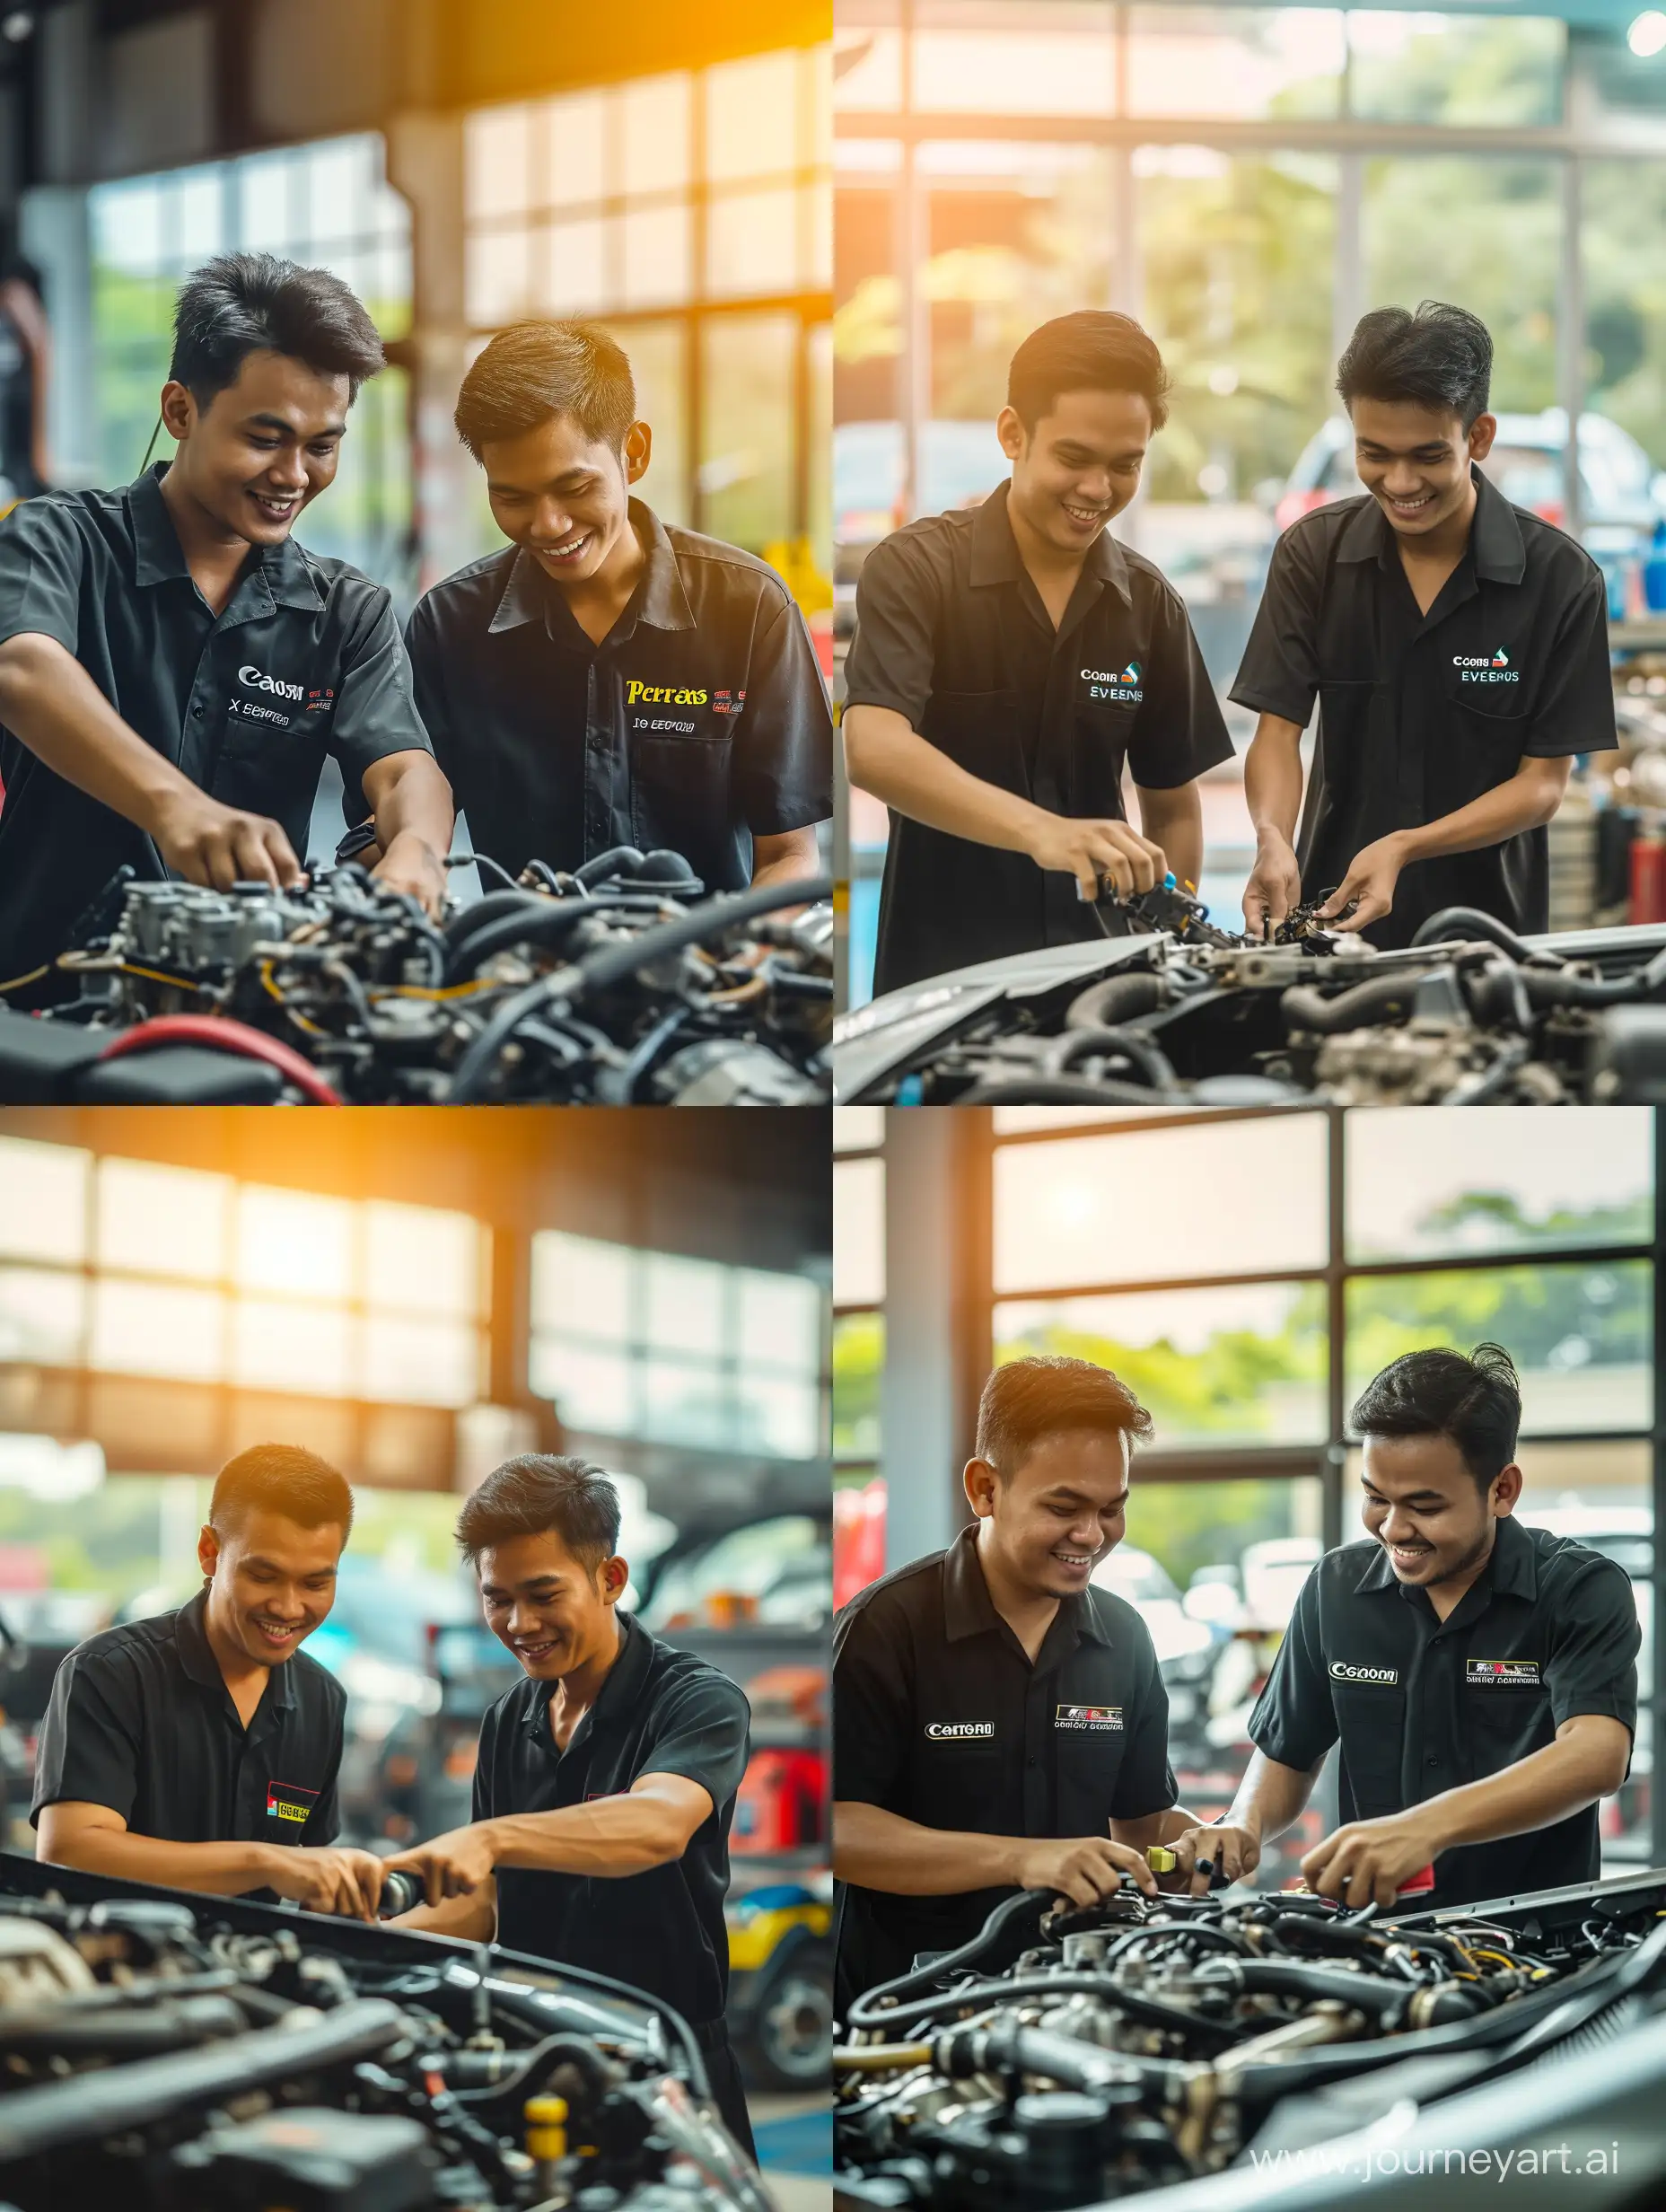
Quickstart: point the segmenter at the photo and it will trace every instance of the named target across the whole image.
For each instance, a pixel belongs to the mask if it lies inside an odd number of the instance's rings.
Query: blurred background
[[[1358,1539],[1358,1454],[1345,1421],[1356,1393],[1390,1360],[1416,1347],[1502,1342],[1523,1377],[1522,1520],[1596,1546],[1632,1574],[1643,1632],[1639,1725],[1630,1779],[1600,1809],[1605,1871],[1666,1862],[1666,1818],[1653,1792],[1653,1743],[1658,1729],[1654,1530],[1666,1479],[1654,1295],[1663,1130],[1649,1109],[1574,1110],[1548,1145],[1530,1117],[1505,1108],[1177,1116],[1016,1108],[931,1113],[846,1108],[836,1112],[834,1325],[835,1594],[839,1604],[875,1576],[948,1542],[967,1516],[960,1472],[973,1446],[978,1395],[991,1365],[1034,1352],[1067,1352],[1112,1367],[1154,1415],[1156,1443],[1137,1456],[1126,1538],[1094,1576],[1138,1607],[1151,1630],[1171,1701],[1171,1751],[1183,1801],[1213,1818],[1227,1806],[1250,1752],[1245,1726],[1305,1576],[1323,1549]],[[1334,1755],[1311,1807],[1263,1879],[1276,1885],[1336,1820]]]
[[[1036,324],[1077,307],[1113,307],[1140,319],[1161,345],[1177,391],[1139,497],[1114,527],[1163,568],[1185,596],[1211,673],[1223,698],[1246,641],[1277,531],[1316,505],[1359,490],[1332,382],[1337,353],[1366,307],[1442,296],[1481,314],[1495,335],[1500,436],[1488,467],[1508,497],[1578,533],[1607,572],[1624,749],[1578,778],[1552,830],[1552,927],[1666,917],[1666,14],[1626,0],[1565,0],[1558,8],[1485,0],[1446,9],[1110,4],[1110,0],[837,0],[835,48],[835,529],[838,631],[847,636],[864,553],[906,519],[980,500],[1007,472],[992,433],[1011,353]],[[1236,760],[1205,779],[1206,896],[1219,921],[1236,928],[1253,845]],[[869,996],[886,813],[866,794],[847,793],[850,1005]],[[1253,718],[1227,708],[1241,756]]]
[[[807,2106],[825,2106],[829,2059],[825,1655],[831,1601],[827,1439],[828,1129],[820,1114],[735,1116],[367,1109],[332,1119],[238,1110],[0,1113],[0,1815],[6,1848],[33,1852],[27,1816],[35,1732],[57,1662],[85,1635],[181,1603],[201,1587],[194,1550],[217,1469],[260,1440],[309,1445],[348,1475],[357,1512],[333,1611],[306,1647],[347,1690],[343,1839],[385,1853],[468,1821],[479,1717],[520,1672],[489,1632],[452,1537],[460,1499],[502,1460],[521,1450],[575,1450],[608,1467],[623,1494],[630,1605],[654,1633],[709,1657],[748,1690],[754,1746],[732,1824],[732,2024],[760,2107],[765,2159],[802,2172],[822,2155]]]

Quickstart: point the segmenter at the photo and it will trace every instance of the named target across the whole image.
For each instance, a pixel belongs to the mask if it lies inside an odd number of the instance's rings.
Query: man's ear
[[[1470,427],[1468,437],[1468,449],[1470,459],[1477,463],[1486,459],[1491,450],[1496,436],[1498,426],[1496,418],[1489,413],[1483,413]]]
[[[652,433],[650,426],[640,421],[634,424],[627,434],[623,452],[627,480],[630,485],[638,482],[647,470],[651,458]]]
[[[1015,409],[1009,405],[1001,409],[995,426],[997,438],[1003,452],[1009,460],[1015,461],[1023,456],[1028,442],[1028,435],[1022,419]]]
[[[615,1556],[603,1560],[599,1570],[599,1586],[604,1603],[615,1606],[622,1597],[629,1579],[628,1563],[621,1557]]]
[[[160,409],[163,426],[177,442],[189,435],[199,419],[199,412],[195,399],[187,387],[173,379],[164,384],[161,396]]]
[[[1513,1513],[1521,1497],[1524,1484],[1524,1475],[1520,1466],[1513,1462],[1501,1470],[1490,1487],[1489,1494],[1492,1509],[1496,1516],[1504,1517]]]
[[[200,1530],[197,1547],[198,1563],[205,1578],[211,1581],[215,1575],[221,1549],[219,1536],[210,1524],[205,1523]]]
[[[975,1456],[968,1462],[963,1471],[963,1484],[966,1497],[975,1516],[980,1520],[992,1518],[999,1477],[993,1464]]]

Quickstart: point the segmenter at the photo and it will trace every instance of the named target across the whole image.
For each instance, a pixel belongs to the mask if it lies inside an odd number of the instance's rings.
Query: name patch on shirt
[[[1381,1687],[1397,1686],[1399,1681],[1399,1673],[1397,1668],[1369,1665],[1337,1659],[1329,1662],[1328,1672],[1331,1679],[1338,1682]]]
[[[1539,1663],[1530,1659],[1493,1660],[1470,1658],[1466,1660],[1465,1681],[1468,1685],[1488,1688],[1540,1688]]]
[[[1112,1730],[1120,1731],[1124,1728],[1123,1707],[1076,1705],[1060,1705],[1056,1707],[1055,1728],[1100,1732]]]
[[[1501,645],[1495,654],[1477,655],[1458,654],[1453,656],[1453,664],[1460,672],[1460,682],[1490,684],[1520,682],[1520,672],[1512,665],[1504,649]]]
[[[1141,665],[1136,661],[1131,661],[1121,672],[1083,667],[1080,672],[1081,680],[1087,687],[1089,700],[1097,703],[1140,705],[1144,697]]]
[[[319,1792],[280,1781],[269,1780],[267,1788],[267,1816],[285,1827],[304,1825],[316,1805]]]
[[[933,1722],[925,1725],[925,1733],[929,1741],[991,1740],[995,1734],[995,1725],[991,1722]]]

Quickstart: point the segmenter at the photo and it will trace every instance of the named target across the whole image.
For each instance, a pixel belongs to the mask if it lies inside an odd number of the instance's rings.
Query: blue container
[[[1645,603],[1650,612],[1666,612],[1666,519],[1655,526],[1648,556],[1643,563],[1643,581]]]

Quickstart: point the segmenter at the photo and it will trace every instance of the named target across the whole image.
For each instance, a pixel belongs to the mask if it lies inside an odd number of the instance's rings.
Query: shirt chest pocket
[[[734,723],[706,707],[656,707],[630,709],[627,723],[632,834],[640,848],[671,847],[691,858],[730,818]]]
[[[1065,1707],[1056,1709],[1053,1734],[1057,1786],[1058,1832],[1068,1835],[1105,1834],[1117,1795],[1127,1736],[1121,1707],[1086,1708]]]
[[[311,803],[329,746],[334,700],[333,691],[326,703],[309,709],[304,697],[300,701],[234,691],[228,704],[222,738],[208,786],[210,794],[225,804],[277,816]]]
[[[1076,674],[1074,693],[1071,803],[1082,814],[1119,819],[1124,815],[1122,779],[1127,752],[1134,741],[1144,697],[1144,672],[1137,659],[1114,666],[1109,658],[1103,664],[1084,664]]]
[[[1442,674],[1442,692],[1449,706],[1458,711],[1460,730],[1475,743],[1504,748],[1518,742],[1521,727],[1530,713],[1534,686],[1527,666],[1526,649],[1518,642],[1488,645],[1470,642],[1442,646],[1445,663]]]
[[[1337,1682],[1333,1679],[1331,1687],[1342,1759],[1359,1818],[1371,1819],[1399,1812],[1403,1806],[1401,1772],[1406,1713],[1405,1692],[1399,1686]]]
[[[939,1718],[919,1725],[912,1770],[913,1806],[908,1816],[934,1828],[986,1830],[996,1824],[999,1787],[1005,1764],[993,1722],[981,1719]]]
[[[1472,1778],[1483,1779],[1554,1742],[1555,1725],[1548,1690],[1543,1687],[1477,1687],[1469,1682],[1460,1692],[1461,1738],[1470,1756]]]

